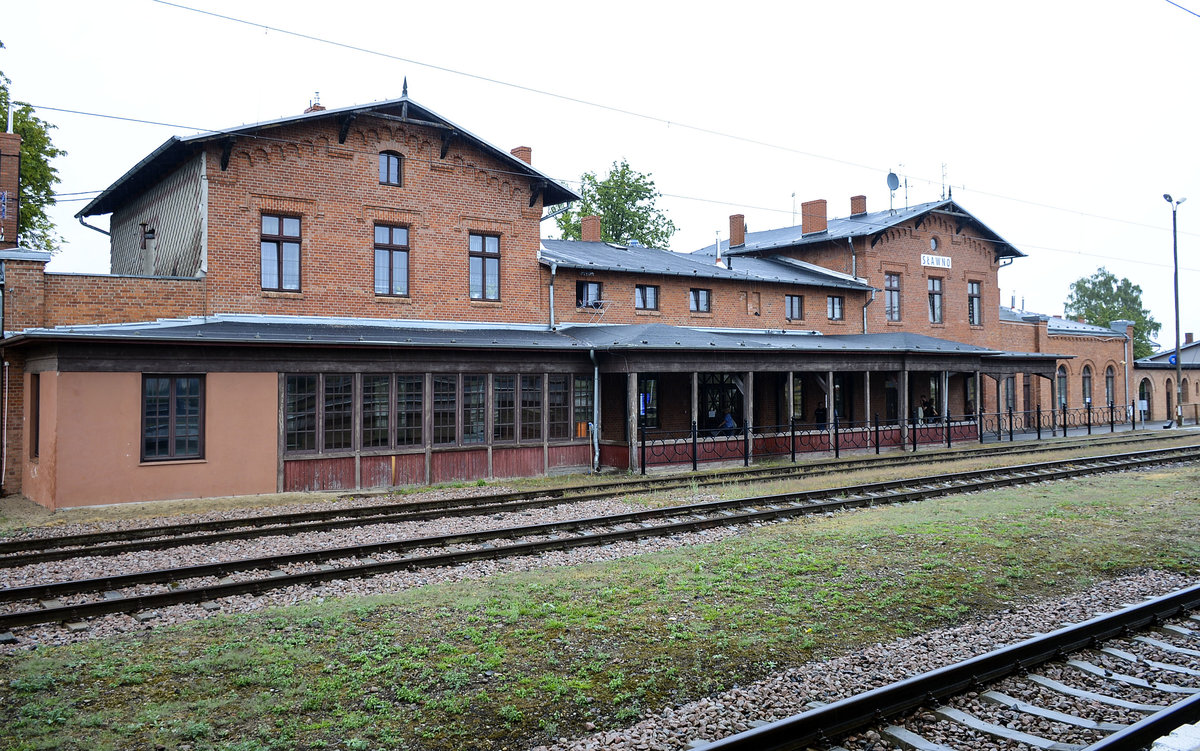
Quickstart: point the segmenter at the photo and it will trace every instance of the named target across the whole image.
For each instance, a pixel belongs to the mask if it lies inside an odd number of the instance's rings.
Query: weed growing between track
[[[250,616],[224,617],[122,639],[43,649],[0,660],[0,746],[7,748],[123,749],[138,747],[253,749],[327,748],[511,749],[633,721],[643,711],[703,696],[790,665],[958,621],[1033,598],[1079,589],[1107,576],[1150,567],[1195,573],[1200,563],[1200,468],[1184,466],[995,491],[761,527],[718,543],[600,563],[506,575],[479,581],[425,587],[365,601],[312,603]]]

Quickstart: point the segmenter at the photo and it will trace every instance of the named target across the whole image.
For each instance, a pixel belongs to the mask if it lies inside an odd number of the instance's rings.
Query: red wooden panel
[[[574,444],[567,446],[550,446],[548,462],[550,468],[572,467],[580,467],[585,468],[591,466],[592,451],[591,446],[586,444]]]
[[[498,477],[524,477],[544,474],[544,463],[543,450],[540,445],[536,447],[508,448],[493,448],[493,476]]]
[[[306,491],[347,490],[355,488],[355,463],[352,457],[325,458],[284,461],[284,491]]]
[[[439,483],[460,480],[473,480],[487,477],[487,450],[457,451],[447,451],[439,452],[435,450],[432,456],[432,483]]]
[[[425,458],[423,453],[411,454],[367,456],[361,458],[361,475],[363,487],[390,487],[425,483]]]
[[[628,453],[628,449],[627,445],[607,444],[602,443],[600,447],[600,466],[613,467],[621,469],[628,469],[630,465]]]

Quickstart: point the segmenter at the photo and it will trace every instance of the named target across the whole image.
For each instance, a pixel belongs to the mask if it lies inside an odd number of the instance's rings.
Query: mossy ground
[[[425,587],[385,597],[298,606],[255,615],[217,618],[127,638],[43,649],[0,660],[0,746],[13,749],[221,748],[226,749],[519,749],[563,735],[583,734],[585,722],[608,728],[627,724],[644,712],[752,680],[778,668],[951,623],[1031,598],[1077,590],[1106,577],[1149,568],[1195,573],[1200,565],[1200,467],[1182,466],[960,496],[758,528],[722,542],[603,563],[498,576],[487,580]]]

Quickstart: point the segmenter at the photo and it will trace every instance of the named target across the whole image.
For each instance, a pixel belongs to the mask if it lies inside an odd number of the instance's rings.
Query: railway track
[[[914,748],[923,751],[974,751],[981,748],[1029,748],[1059,751],[1138,751],[1179,726],[1200,720],[1200,615],[1200,589],[1198,585],[976,657],[829,704],[702,746],[707,751],[841,751],[864,748]]]
[[[979,490],[1200,459],[1200,446],[1189,446],[954,473],[848,487],[712,501],[591,518],[456,534],[363,544],[77,580],[0,589],[0,630],[45,623],[81,623],[87,618],[116,613],[149,613],[158,608],[187,603],[202,603],[233,595],[254,594],[281,588],[460,564],[470,561],[542,554],[548,552],[727,526],[761,523],[811,514],[917,500]]]
[[[268,536],[293,535],[403,521],[509,512],[643,492],[770,481],[896,466],[918,466],[929,463],[1018,453],[1023,454],[1084,448],[1161,442],[1163,438],[1157,435],[1095,440],[1075,440],[1024,449],[985,447],[948,452],[882,455],[829,462],[733,471],[716,471],[639,480],[614,481],[583,486],[571,485],[523,491],[405,503],[396,502],[283,514],[269,514],[247,517],[84,534],[38,537],[0,542],[0,568],[71,559],[83,556],[112,555],[136,551],[164,550],[179,547]]]

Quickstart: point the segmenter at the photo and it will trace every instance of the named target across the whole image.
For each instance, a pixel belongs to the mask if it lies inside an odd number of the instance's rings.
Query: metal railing
[[[1015,411],[1010,408],[1003,412],[984,413],[980,415],[981,432],[985,438],[1001,441],[1006,439],[1010,441],[1033,435],[1039,440],[1046,436],[1052,437],[1065,436],[1071,431],[1090,435],[1097,432],[1115,432],[1117,425],[1129,425],[1136,430],[1140,416],[1133,402],[1129,406],[1110,403],[1105,405],[1088,404],[1083,407],[1069,408],[1064,405],[1056,409],[1044,409],[1038,404],[1033,410]]]

